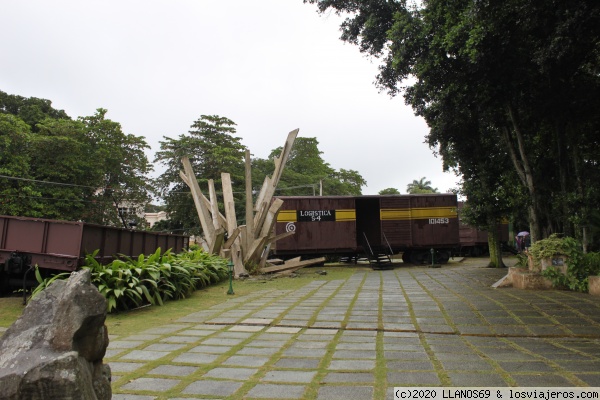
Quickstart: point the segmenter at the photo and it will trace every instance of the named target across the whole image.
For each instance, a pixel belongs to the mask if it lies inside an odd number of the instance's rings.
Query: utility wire
[[[63,183],[47,181],[43,181],[39,180],[25,178],[19,177],[8,176],[4,175],[0,175],[0,178],[4,178],[8,179],[40,183],[58,185],[65,186],[78,187],[94,189],[98,189],[98,187],[97,187],[82,185]]]
[[[58,201],[75,202],[96,203],[103,203],[102,199],[97,200],[93,200],[71,199],[65,199],[46,197],[33,196],[15,195],[5,195],[3,197],[29,198],[31,199],[42,200],[51,200]],[[108,202],[110,201],[106,200],[104,201]]]
[[[319,184],[308,184],[306,185],[301,185],[288,187],[276,188],[275,191],[282,191],[300,188],[310,187],[314,188]],[[173,194],[191,194],[191,191],[174,191],[170,192],[166,193]],[[246,192],[236,191],[235,190],[234,194],[243,194]],[[215,192],[218,193],[223,193],[221,192]]]

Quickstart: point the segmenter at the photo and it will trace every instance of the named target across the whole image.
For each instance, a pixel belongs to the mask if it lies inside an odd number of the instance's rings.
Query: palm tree
[[[436,193],[438,193],[438,189],[431,186],[431,181],[425,179],[427,177],[423,177],[419,180],[415,180],[407,185],[407,192],[410,194]]]

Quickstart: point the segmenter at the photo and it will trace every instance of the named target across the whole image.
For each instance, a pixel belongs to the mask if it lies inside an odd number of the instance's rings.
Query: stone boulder
[[[31,300],[23,312],[22,316],[9,328],[0,339],[0,399],[15,400],[59,399],[108,400],[112,397],[110,382],[111,373],[108,365],[102,364],[108,343],[108,333],[105,325],[106,313],[106,300],[91,283],[90,270],[83,270],[78,272],[74,272],[67,281],[57,280]]]

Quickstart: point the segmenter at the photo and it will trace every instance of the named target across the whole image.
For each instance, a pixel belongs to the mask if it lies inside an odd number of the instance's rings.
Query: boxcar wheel
[[[420,265],[424,263],[426,259],[426,253],[422,251],[412,251],[410,254],[410,261],[411,263],[416,265]]]
[[[449,251],[445,250],[440,250],[442,251],[437,252],[436,257],[436,261],[441,264],[445,264],[449,261],[450,255]]]
[[[403,263],[411,263],[411,257],[410,259],[411,253],[411,251],[406,251],[402,253],[402,259]]]

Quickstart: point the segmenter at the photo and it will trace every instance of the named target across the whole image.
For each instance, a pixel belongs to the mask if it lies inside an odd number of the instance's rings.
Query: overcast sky
[[[425,176],[442,192],[454,187],[458,179],[451,173],[443,173],[441,159],[435,157],[424,141],[428,126],[399,98],[392,99],[373,85],[378,64],[359,53],[358,48],[340,41],[339,16],[319,16],[314,5],[303,4],[301,0],[100,0],[3,0],[0,16],[0,90],[12,94],[50,99],[54,107],[64,110],[72,117],[92,115],[98,107],[108,109],[107,117],[120,123],[126,133],[143,136],[152,148],[148,155],[152,161],[163,136],[174,137],[187,132],[191,124],[202,115],[217,115],[229,118],[237,124],[237,134],[256,157],[266,158],[272,149],[282,146],[289,131],[299,127],[299,137],[316,137],[324,160],[337,170],[344,168],[358,171],[368,183],[362,194],[376,194],[382,189],[392,187],[406,194],[406,184]]]

